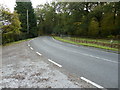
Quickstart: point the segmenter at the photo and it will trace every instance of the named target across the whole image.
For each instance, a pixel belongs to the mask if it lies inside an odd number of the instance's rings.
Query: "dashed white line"
[[[32,49],[34,48],[30,47],[31,50],[34,50]]]
[[[41,55],[43,55],[38,52],[36,52],[37,54],[41,56]]]
[[[63,66],[49,59],[47,60],[54,64],[58,66],[58,67],[62,67]]]
[[[105,88],[95,83],[94,82],[87,79],[83,77],[81,77],[81,79],[87,82],[88,83],[89,83],[98,88]]]
[[[30,44],[27,45],[30,46]]]

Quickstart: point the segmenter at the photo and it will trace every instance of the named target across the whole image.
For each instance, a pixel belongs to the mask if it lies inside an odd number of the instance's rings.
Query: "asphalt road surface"
[[[103,87],[108,88],[118,88],[118,54],[104,51],[99,49],[92,48],[83,46],[78,46],[62,42],[56,40],[51,37],[45,36],[44,37],[40,37],[36,38],[30,42],[30,46],[37,52],[39,52],[50,59],[57,63],[58,63],[65,69],[71,73],[73,73],[81,77],[84,77],[94,82]]]

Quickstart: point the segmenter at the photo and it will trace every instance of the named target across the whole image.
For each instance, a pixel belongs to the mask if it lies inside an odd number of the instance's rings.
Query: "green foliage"
[[[120,14],[117,14],[115,21],[115,29],[112,34],[115,35],[120,35]]]
[[[91,43],[79,42],[71,41],[71,39],[67,39],[59,37],[54,37],[55,39],[65,42],[77,45],[82,45],[86,46],[99,48],[109,50],[118,51],[118,48],[112,48],[107,46],[100,45],[94,44],[96,43]],[[86,37],[86,40],[83,40],[87,42],[88,41]],[[108,42],[106,41],[101,41],[104,42]],[[93,40],[92,38],[91,40]],[[105,45],[105,43],[103,44]],[[80,37],[80,39],[81,39],[81,38]],[[110,45],[111,47],[111,44]]]
[[[110,36],[106,36],[110,39],[114,39],[116,37],[112,35],[108,35]]]
[[[112,3],[114,2],[108,3],[104,2],[100,3],[86,2],[72,3],[65,2],[67,3],[60,3],[54,2],[49,4],[48,3],[44,5],[39,5],[35,10],[36,16],[37,14],[37,19],[39,23],[38,28],[43,31],[44,34],[53,34],[53,33],[57,35],[63,34],[68,35],[79,36],[100,37],[104,37],[104,38],[110,35],[117,36],[120,34],[120,6],[119,8],[120,2]]]
[[[21,31],[27,35],[27,39],[29,37],[33,37],[37,36],[37,32],[38,34],[37,29],[37,23],[36,18],[33,7],[32,8],[32,3],[30,2],[16,2],[16,6],[15,9],[19,15],[19,17],[21,24],[21,28],[22,26]],[[27,30],[27,9],[28,11],[28,24],[29,30]],[[27,33],[28,32],[30,33]]]
[[[47,3],[43,5],[38,5],[34,10],[31,2],[16,2],[16,6],[15,8],[16,12],[12,13],[6,8],[1,5],[0,6],[0,16],[1,18],[2,16],[2,20],[9,20],[7,21],[11,23],[8,25],[2,26],[3,38],[4,43],[10,42],[31,37],[34,37],[38,35],[48,35],[52,34],[57,35],[66,35],[77,36],[102,38],[113,38],[115,39],[119,37],[120,33],[120,2],[108,2],[110,3],[104,2],[99,3],[87,2],[81,2],[77,3],[67,2],[61,3],[63,2],[57,2]],[[28,11],[29,32],[28,34],[27,23],[27,9]],[[1,23],[0,23],[1,26],[3,24]],[[2,15],[1,13],[2,11]]]
[[[6,21],[10,23],[8,25],[4,25],[1,27],[2,31],[2,44],[8,43],[11,42],[19,40],[20,38],[21,33],[19,29],[21,28],[20,25],[21,24],[19,20],[18,15],[16,12],[12,13],[8,11],[4,10],[3,9],[1,13],[3,20],[3,21],[8,20]]]
[[[105,14],[102,21],[102,26],[101,24],[102,28],[102,35],[105,36],[111,35],[112,33],[115,29],[115,24],[113,22],[114,18],[113,17],[113,13],[109,13]]]
[[[98,33],[99,29],[99,23],[93,18],[90,23],[89,25],[89,29],[88,34],[89,35],[92,37],[97,37],[99,32]]]

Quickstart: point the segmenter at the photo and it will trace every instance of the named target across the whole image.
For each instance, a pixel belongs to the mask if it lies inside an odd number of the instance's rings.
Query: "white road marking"
[[[119,64],[118,63],[117,61],[113,61],[108,59],[103,58],[91,55],[90,54],[80,53],[81,54],[87,56],[88,56],[99,59],[110,62],[115,63]]]
[[[58,66],[58,67],[62,67],[63,66],[49,59],[47,60],[49,61]]]
[[[53,40],[60,43],[64,43],[62,42],[57,40],[52,37]]]
[[[41,55],[43,55],[38,52],[36,52],[37,54],[41,56]]]
[[[29,46],[30,46],[29,42],[28,45]]]
[[[94,58],[99,59],[110,62],[118,64],[119,62],[108,59],[95,56],[89,54],[77,52],[75,51],[70,51],[76,53],[86,56],[88,56]],[[52,36],[52,39],[57,42],[61,42],[59,41],[55,40]],[[65,49],[63,50],[68,50],[69,52],[69,49]],[[60,47],[59,46],[59,48],[60,48]],[[63,48],[62,47],[62,49],[63,49]]]
[[[34,50],[32,49],[34,48],[30,47],[31,50]]]
[[[93,85],[98,88],[105,88],[101,86],[87,79],[83,77],[81,77],[81,79]]]

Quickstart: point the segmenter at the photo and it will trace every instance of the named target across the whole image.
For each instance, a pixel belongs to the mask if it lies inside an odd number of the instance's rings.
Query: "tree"
[[[18,15],[16,12],[11,13],[8,9],[2,9],[1,12],[2,19],[4,23],[5,24],[1,27],[2,31],[2,44],[8,43],[11,42],[16,41],[20,39],[21,33],[20,28],[21,28],[20,24],[21,24],[19,20]]]
[[[19,18],[21,22],[21,28],[22,26],[21,31],[26,34],[28,33],[26,32],[30,33],[28,35],[28,37],[33,37],[37,36],[37,23],[36,18],[33,7],[32,6],[32,2],[31,4],[30,0],[27,1],[29,2],[17,2],[16,0],[16,5],[15,9],[19,15]],[[29,25],[27,27],[27,9],[28,11],[28,21]],[[27,28],[29,27],[29,32],[28,29]]]
[[[37,18],[39,22],[38,28],[46,34],[51,34],[53,33],[58,35],[62,34],[69,35],[73,35],[91,37],[108,37],[109,35],[113,35],[118,36],[116,35],[120,34],[120,13],[120,6],[119,8],[120,2],[115,3],[109,2],[110,3],[104,2],[99,3],[87,2],[78,2],[80,3],[64,2],[66,3],[59,2],[57,3],[55,2],[50,4],[46,3],[46,4],[36,8],[37,9],[36,14],[37,14]]]
[[[103,18],[103,9],[101,5],[98,5],[97,7],[93,9],[93,12],[91,12],[93,16],[91,17],[96,18],[96,22],[97,21],[99,26],[98,30],[98,34],[101,38],[102,35],[101,34],[102,30],[101,32],[101,22]]]
[[[50,3],[46,3],[43,7],[43,5],[38,5],[36,9],[35,10],[37,16],[37,20],[39,24],[38,25],[39,30],[40,34],[41,32],[45,34],[49,34],[53,33],[54,27],[56,27],[57,24],[56,21],[57,23],[56,19],[55,4],[56,3],[48,4]]]
[[[92,37],[97,37],[99,32],[99,24],[96,20],[95,18],[92,18],[90,22],[89,27],[88,35]]]

